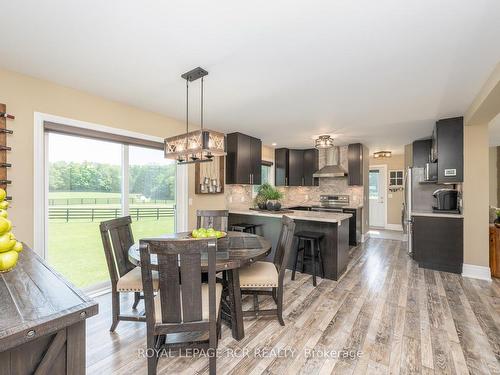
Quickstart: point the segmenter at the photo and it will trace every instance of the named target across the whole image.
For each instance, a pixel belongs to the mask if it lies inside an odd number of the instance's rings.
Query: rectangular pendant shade
[[[206,129],[200,130],[202,129],[186,133],[171,137],[165,139],[165,158],[176,160],[185,160],[204,159],[207,155],[218,156],[226,156],[226,136],[222,133]]]

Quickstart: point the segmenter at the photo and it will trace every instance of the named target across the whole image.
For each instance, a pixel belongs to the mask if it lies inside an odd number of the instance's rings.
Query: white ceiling
[[[206,80],[206,126],[228,132],[241,131],[260,137],[267,145],[277,141],[279,146],[310,146],[313,134],[330,133],[337,135],[339,144],[355,141],[365,142],[372,150],[385,149],[401,152],[403,144],[430,135],[432,124],[438,118],[462,115],[500,58],[500,1],[496,0],[342,0],[314,1],[266,0],[242,1],[230,0],[214,1],[50,0],[0,0],[2,19],[0,23],[0,66],[110,98],[180,119],[185,118],[184,84],[179,74],[200,65],[210,72]]]

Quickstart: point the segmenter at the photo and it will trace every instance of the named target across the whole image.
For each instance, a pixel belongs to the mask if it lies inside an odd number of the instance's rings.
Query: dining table
[[[227,276],[224,281],[225,297],[222,302],[222,313],[223,321],[230,325],[233,338],[237,340],[242,340],[244,336],[243,314],[239,276],[239,269],[256,261],[264,259],[271,252],[272,246],[271,242],[261,236],[244,232],[228,231],[226,236],[217,240],[216,263],[216,268],[217,272],[222,272]],[[186,239],[191,238],[191,232],[180,232],[178,233],[166,234],[153,237],[144,238],[140,241],[163,239]],[[140,257],[139,246],[140,242],[136,242],[130,248],[128,253],[130,262],[135,265],[140,267]],[[201,266],[202,272],[208,272],[208,262],[207,257],[201,257]],[[157,266],[157,260],[155,255],[151,255],[151,262],[153,269]]]

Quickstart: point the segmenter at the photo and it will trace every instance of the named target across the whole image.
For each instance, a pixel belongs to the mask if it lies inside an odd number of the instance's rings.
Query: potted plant
[[[283,194],[274,187],[268,183],[265,183],[258,187],[257,194],[255,199],[255,203],[259,209],[278,210],[281,208],[281,203],[278,201],[283,198]]]
[[[500,228],[500,209],[497,209],[496,212],[497,217],[494,222],[495,226]]]

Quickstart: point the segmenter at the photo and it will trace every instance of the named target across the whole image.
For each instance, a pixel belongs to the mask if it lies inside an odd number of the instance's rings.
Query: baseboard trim
[[[469,264],[465,264],[464,262],[463,266],[462,275],[464,277],[479,279],[489,281],[491,281],[491,272],[489,267],[480,266]]]
[[[361,243],[364,243],[369,237],[370,236],[368,232],[361,235]]]
[[[386,230],[403,231],[403,228],[401,224],[387,224],[385,227]]]

